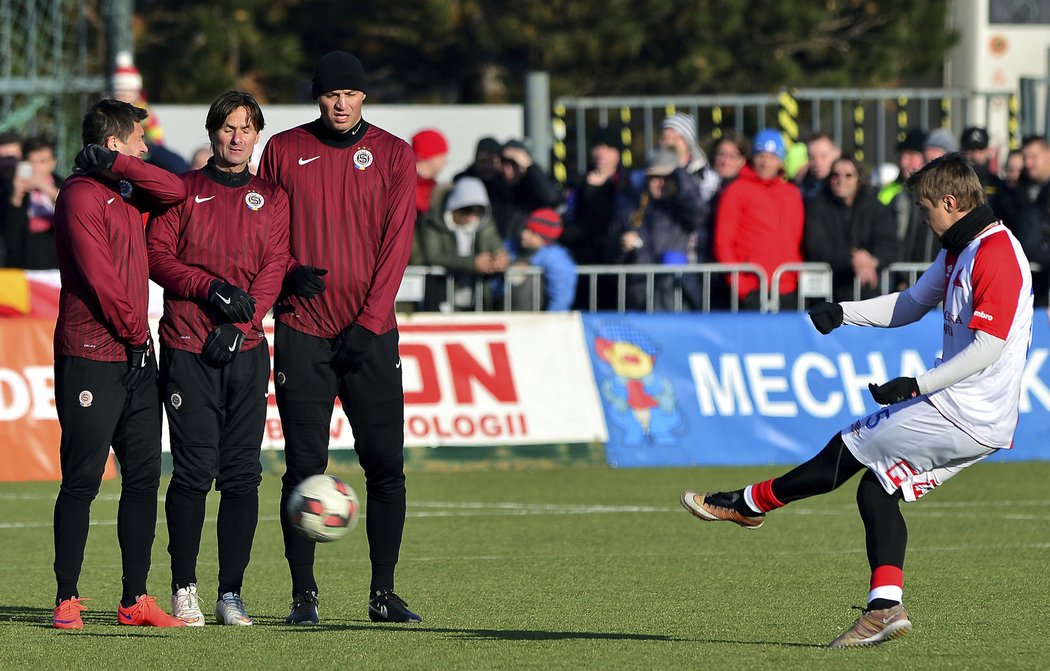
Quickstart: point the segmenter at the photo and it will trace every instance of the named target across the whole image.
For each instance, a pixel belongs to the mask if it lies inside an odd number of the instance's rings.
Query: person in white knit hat
[[[676,113],[664,119],[661,124],[658,146],[674,149],[679,157],[679,165],[698,180],[704,201],[708,203],[718,189],[719,183],[718,176],[710,166],[706,155],[697,142],[697,121],[692,115],[684,113]]]
[[[115,66],[110,79],[110,87],[113,98],[136,106],[149,111],[143,89],[143,79],[140,72],[133,62],[132,53],[123,50],[115,56]],[[144,124],[146,134],[145,138],[148,143],[163,143],[163,133],[155,116],[151,111]]]

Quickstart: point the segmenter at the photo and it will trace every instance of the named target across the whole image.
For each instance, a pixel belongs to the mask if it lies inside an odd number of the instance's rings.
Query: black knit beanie
[[[367,93],[368,81],[362,65],[356,57],[349,53],[342,51],[332,51],[319,59],[315,67],[312,83],[312,96],[316,98],[329,91],[344,90],[354,90]]]

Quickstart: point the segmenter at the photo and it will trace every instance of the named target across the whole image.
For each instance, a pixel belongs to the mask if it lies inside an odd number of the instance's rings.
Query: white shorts
[[[872,471],[878,478],[886,491],[891,494],[900,489],[906,501],[914,501],[946,481],[964,468],[980,461],[998,450],[979,443],[944,417],[923,395],[907,402],[885,407],[855,422],[841,432],[842,439],[855,458]]]

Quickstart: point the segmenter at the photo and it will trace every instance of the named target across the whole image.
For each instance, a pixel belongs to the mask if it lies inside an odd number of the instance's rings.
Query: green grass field
[[[916,628],[905,638],[876,648],[836,651],[823,647],[857,617],[851,606],[865,603],[868,576],[861,525],[853,503],[856,479],[831,495],[796,503],[772,515],[760,531],[695,521],[677,502],[684,486],[726,488],[777,475],[776,468],[612,470],[598,467],[547,470],[409,474],[409,515],[398,573],[398,591],[425,620],[421,625],[375,625],[366,618],[368,563],[363,524],[343,540],[317,549],[322,625],[308,629],[285,626],[289,585],[276,515],[279,477],[267,475],[262,492],[263,515],[243,593],[257,626],[171,630],[119,627],[114,622],[120,575],[114,522],[118,484],[107,482],[95,506],[80,593],[92,599],[83,632],[60,632],[49,627],[53,594],[51,518],[55,483],[0,485],[0,669],[156,668],[305,669],[661,668],[871,669],[1050,669],[1050,463],[978,465],[904,511],[911,530],[904,597]],[[218,498],[213,493],[198,572],[201,593],[210,599],[215,589],[214,515]],[[168,609],[167,527],[159,524],[150,587]],[[363,480],[353,473],[345,478],[362,494]]]

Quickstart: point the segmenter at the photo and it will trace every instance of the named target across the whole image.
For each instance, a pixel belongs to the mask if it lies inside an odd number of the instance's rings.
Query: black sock
[[[117,524],[117,533],[122,559],[122,603],[127,607],[135,604],[137,596],[147,594],[147,578],[149,571],[157,518],[157,492],[156,488],[144,489],[129,489],[125,480],[118,505]]]
[[[753,510],[747,503],[746,498],[744,495],[744,490],[742,489],[733,493],[738,497],[734,506],[737,511],[746,516],[754,517],[763,515],[762,511]]]
[[[881,610],[890,608],[899,604],[899,601],[881,598],[876,598],[869,602],[867,608],[869,610]]]
[[[223,492],[219,506],[217,526],[219,570],[218,579],[218,591],[220,595],[229,592],[240,593],[246,568],[249,563],[258,517],[259,505],[257,489],[241,494]]]
[[[56,596],[56,600],[55,605],[56,607],[60,605],[62,601],[74,598],[79,598],[79,594],[74,591],[74,592],[65,597],[61,596]]]

